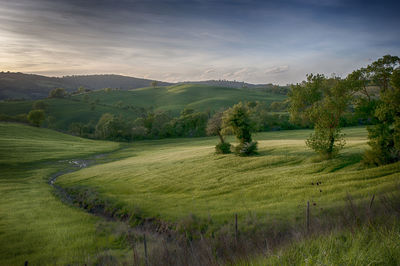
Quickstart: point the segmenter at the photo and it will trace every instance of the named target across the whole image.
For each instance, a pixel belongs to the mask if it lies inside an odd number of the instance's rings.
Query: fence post
[[[373,195],[370,202],[369,208],[371,211],[372,205],[375,197],[374,193]]]
[[[306,216],[306,225],[307,233],[309,233],[310,227],[310,206],[309,201],[307,201],[307,205]]]
[[[144,247],[145,263],[146,266],[148,265],[148,258],[147,247],[146,236],[147,235],[143,234]]]
[[[238,223],[237,214],[235,214],[235,237],[236,243],[238,240]]]

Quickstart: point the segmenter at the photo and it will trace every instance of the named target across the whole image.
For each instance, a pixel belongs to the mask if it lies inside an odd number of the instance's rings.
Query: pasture
[[[175,139],[136,142],[129,148],[113,155],[125,158],[117,161],[92,167],[62,176],[57,183],[64,187],[81,187],[90,188],[107,198],[117,201],[132,211],[140,209],[146,217],[160,217],[164,220],[175,222],[184,217],[193,214],[200,217],[211,218],[219,223],[231,220],[236,212],[240,218],[250,215],[285,220],[297,220],[304,216],[304,208],[307,201],[312,203],[314,213],[342,206],[347,194],[351,194],[354,199],[364,199],[383,192],[388,192],[396,188],[400,175],[400,163],[374,168],[366,168],[360,163],[363,150],[367,148],[366,130],[362,127],[345,129],[347,144],[340,156],[332,160],[320,161],[313,151],[306,149],[304,140],[312,131],[304,130],[259,133],[254,138],[259,142],[259,155],[252,157],[239,157],[232,154],[219,156],[214,153],[215,138]]]

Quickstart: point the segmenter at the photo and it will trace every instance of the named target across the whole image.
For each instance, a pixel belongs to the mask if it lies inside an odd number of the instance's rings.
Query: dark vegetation
[[[314,131],[307,140],[306,144],[325,158],[333,158],[345,144],[344,136],[341,132],[343,118],[352,110],[354,114],[359,115],[363,122],[370,122],[374,124],[368,127],[371,150],[365,152],[364,163],[378,165],[400,161],[400,57],[386,55],[365,68],[354,71],[344,79],[337,77],[328,78],[319,74],[315,75],[311,74],[307,76],[307,81],[293,86],[289,94],[291,121],[298,121],[304,125],[313,125]],[[375,96],[371,88],[378,88],[379,97]]]

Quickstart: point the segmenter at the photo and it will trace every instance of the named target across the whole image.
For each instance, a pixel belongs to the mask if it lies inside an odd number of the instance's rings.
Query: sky
[[[302,0],[113,0],[0,0],[0,70],[55,76],[89,74],[118,74],[172,82],[217,79],[237,80],[252,83],[271,83],[283,85],[303,81],[307,73],[335,74],[343,77],[353,70],[366,65],[386,54],[400,56],[400,1]]]

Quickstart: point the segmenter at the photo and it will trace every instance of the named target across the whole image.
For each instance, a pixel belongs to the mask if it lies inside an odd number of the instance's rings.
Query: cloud
[[[198,79],[234,79],[257,83],[273,82],[282,84],[301,81],[308,72],[345,73],[366,63],[365,58],[376,58],[385,54],[400,54],[400,20],[397,11],[400,3],[393,1],[377,3],[366,1],[362,6],[359,1],[329,0],[320,1],[292,0],[283,1],[239,0],[232,1],[208,0],[154,0],[138,1],[122,0],[118,1],[98,0],[0,0],[0,63],[5,70],[56,75],[102,73],[116,73],[170,81]]]
[[[280,74],[288,71],[289,70],[289,66],[287,65],[283,65],[281,66],[276,66],[269,68],[263,72],[266,74]]]

